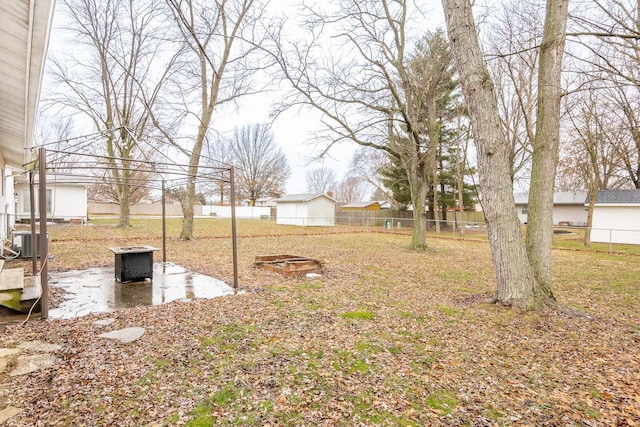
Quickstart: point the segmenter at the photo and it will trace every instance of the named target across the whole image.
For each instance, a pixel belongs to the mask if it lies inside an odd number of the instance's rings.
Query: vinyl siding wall
[[[591,242],[596,242],[634,244],[640,244],[640,205],[620,205],[600,206],[596,205],[594,208],[592,229],[591,234]]]
[[[312,226],[335,226],[335,202],[323,197],[319,197],[306,202],[278,202],[277,209],[277,223],[285,225]]]

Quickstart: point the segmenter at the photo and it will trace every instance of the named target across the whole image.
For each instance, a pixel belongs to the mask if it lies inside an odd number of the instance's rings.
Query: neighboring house
[[[7,238],[6,232],[12,224],[12,210],[15,205],[14,194],[8,181],[12,180],[10,170],[21,170],[27,161],[29,154],[25,148],[32,146],[36,115],[53,10],[54,0],[0,1],[0,189],[0,238]]]
[[[260,198],[255,201],[255,207],[276,207],[276,198]]]
[[[635,189],[633,190],[599,190],[594,206],[591,235],[591,242],[621,243],[632,244],[640,244],[640,190]]]
[[[82,223],[86,222],[88,209],[87,200],[87,182],[78,182],[77,178],[62,176],[47,176],[46,207],[47,216],[51,222],[77,222]],[[22,175],[15,178],[15,188],[16,200],[15,213],[17,222],[28,222],[31,218],[30,188],[26,174]],[[36,206],[35,215],[39,221],[39,186],[37,178],[34,187],[34,198]]]
[[[570,192],[555,192],[553,199],[553,225],[586,226],[587,222],[587,208],[584,206],[587,199],[587,192],[581,191],[574,191]],[[528,193],[515,193],[514,195],[516,208],[519,219],[522,224],[526,224],[528,219]]]
[[[376,201],[370,201],[366,202],[353,202],[345,204],[340,207],[341,210],[355,210],[359,211],[364,210],[380,210],[382,207],[380,202]]]
[[[338,201],[327,195],[319,193],[309,193],[307,194],[298,194],[288,195],[276,200],[277,206],[277,224],[307,226],[335,226],[335,206]]]

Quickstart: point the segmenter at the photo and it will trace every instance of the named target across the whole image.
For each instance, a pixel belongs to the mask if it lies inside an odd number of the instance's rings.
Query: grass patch
[[[201,338],[201,345],[203,348],[214,347],[221,352],[238,350],[239,346],[256,346],[257,343],[253,334],[257,328],[252,325],[241,324],[237,323],[229,323],[212,330],[213,336],[206,336]]]
[[[243,391],[236,388],[233,383],[227,383],[219,390],[197,405],[198,406],[189,414],[194,417],[185,425],[192,427],[201,427],[214,425],[217,419],[212,413],[216,407],[227,407],[236,401]]]
[[[436,308],[442,313],[448,316],[452,317],[461,314],[461,311],[457,309],[450,307],[441,305],[437,305]]]
[[[351,320],[370,320],[374,318],[376,314],[366,311],[351,311],[341,314],[341,317]]]
[[[504,414],[498,410],[490,406],[486,410],[486,417],[490,420],[494,421],[498,421],[500,418],[504,417]]]
[[[454,394],[450,392],[446,391],[438,391],[430,394],[425,400],[425,405],[433,410],[443,416],[449,415],[455,408],[457,404],[457,400]]]

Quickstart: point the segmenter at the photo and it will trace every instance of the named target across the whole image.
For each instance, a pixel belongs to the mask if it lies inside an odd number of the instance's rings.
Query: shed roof
[[[310,201],[319,197],[324,197],[337,204],[337,201],[331,197],[325,194],[321,193],[304,193],[302,194],[294,194],[286,195],[278,199],[275,199],[276,203],[305,203]]]
[[[364,202],[353,202],[345,204],[341,207],[346,208],[365,208],[370,206],[376,204],[380,205],[380,202],[376,201],[366,201]]]
[[[55,186],[56,184],[61,185],[80,185],[84,186],[89,185],[95,182],[92,178],[85,176],[63,175],[46,174],[46,178],[47,182],[47,186]],[[29,180],[27,174],[22,174],[15,177],[14,181],[16,185],[21,184],[28,184]],[[39,183],[39,175],[37,172],[34,176],[34,183],[37,184]]]
[[[554,205],[566,205],[577,204],[582,205],[586,203],[588,194],[586,191],[571,191],[567,192],[554,192],[553,201]],[[527,204],[529,195],[528,193],[515,193],[514,196],[516,204]]]
[[[596,205],[609,204],[629,204],[640,205],[640,189],[631,189],[629,190],[599,190],[596,201]]]

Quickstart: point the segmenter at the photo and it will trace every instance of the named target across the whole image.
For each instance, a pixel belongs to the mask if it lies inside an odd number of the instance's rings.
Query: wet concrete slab
[[[121,283],[116,280],[113,267],[95,268],[57,273],[50,273],[49,286],[63,289],[66,299],[56,307],[49,310],[49,318],[73,318],[92,313],[111,312],[138,306],[159,305],[177,300],[190,300],[198,298],[210,298],[233,294],[234,289],[222,281],[208,276],[192,272],[185,268],[171,263],[163,264],[154,264],[153,279],[140,282]]]

